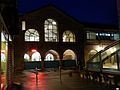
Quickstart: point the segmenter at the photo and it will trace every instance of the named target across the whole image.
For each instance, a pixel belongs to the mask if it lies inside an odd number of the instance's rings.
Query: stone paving
[[[77,73],[73,73],[71,76],[68,71],[63,71],[62,74],[61,80],[59,76],[59,71],[53,72],[55,71],[43,72],[38,72],[37,81],[36,78],[36,73],[33,71],[22,71],[24,72],[15,75],[14,78],[14,82],[17,84],[21,84],[22,86],[22,90],[116,90],[115,88],[107,85],[101,84],[100,83],[89,80],[88,80],[81,78],[80,77]]]

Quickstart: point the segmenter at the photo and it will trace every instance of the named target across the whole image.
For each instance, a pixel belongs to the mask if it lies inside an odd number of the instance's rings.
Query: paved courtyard
[[[81,78],[80,77],[77,73],[69,74],[69,71],[62,71],[62,75],[61,80],[59,76],[59,71],[52,71],[42,72],[38,72],[38,76],[36,77],[35,71],[31,70],[29,71],[24,71],[21,73],[15,75],[14,78],[14,82],[17,84],[21,84],[22,86],[22,90],[116,90],[116,89],[110,86],[103,84],[98,83],[90,80],[88,80]]]

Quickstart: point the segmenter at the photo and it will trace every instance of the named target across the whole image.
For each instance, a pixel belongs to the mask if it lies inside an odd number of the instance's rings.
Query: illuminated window
[[[112,40],[113,38],[113,34],[108,32],[109,33],[97,33],[96,35],[96,39],[101,40]]]
[[[96,36],[98,36],[98,33],[91,32],[87,32],[87,39],[96,39]]]
[[[114,40],[119,40],[120,38],[120,34],[113,34],[114,36]]]
[[[26,22],[24,21],[22,21],[22,30],[26,30]]]
[[[48,42],[58,42],[58,36],[57,27],[57,23],[52,19],[48,19],[46,20],[45,21],[44,25],[45,37],[45,41]]]
[[[34,52],[32,55],[32,61],[41,61],[41,57],[39,52]]]
[[[63,34],[63,42],[75,42],[75,35],[70,31],[65,31]]]
[[[37,31],[38,30],[32,29],[28,29],[25,33],[25,41],[39,41],[39,35]]]
[[[25,54],[24,57],[24,61],[29,61],[30,60],[30,56],[27,54]]]
[[[4,62],[5,62],[6,58],[5,53],[1,52],[1,61]]]
[[[53,61],[54,60],[54,56],[52,54],[48,53],[45,58],[45,61]]]
[[[7,83],[6,80],[7,82],[7,65],[8,57],[7,59],[8,55],[8,41],[7,43],[8,38],[8,34],[5,32],[1,32],[1,63],[0,67],[1,73],[1,85],[4,87],[6,87]],[[3,90],[2,86],[0,90]]]
[[[67,50],[63,53],[63,60],[76,60],[76,58],[77,58],[75,53],[73,52],[75,51],[73,51],[69,49]]]

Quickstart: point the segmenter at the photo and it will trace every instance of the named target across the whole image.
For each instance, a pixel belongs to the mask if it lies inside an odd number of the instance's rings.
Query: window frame
[[[76,37],[74,33],[69,30],[67,30],[63,32],[62,39],[63,42],[76,42],[75,36]],[[66,37],[64,40],[65,35]]]
[[[50,19],[46,19],[44,23],[44,41],[47,42],[59,42],[59,37],[58,30],[57,23],[54,19],[48,18]]]
[[[24,37],[24,41],[27,42],[39,42],[40,40],[39,34],[37,30],[33,29],[29,29],[25,31]]]

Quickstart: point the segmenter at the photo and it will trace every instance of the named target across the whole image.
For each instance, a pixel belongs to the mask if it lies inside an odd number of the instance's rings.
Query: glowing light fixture
[[[37,50],[35,49],[30,50],[33,52],[37,52]]]

